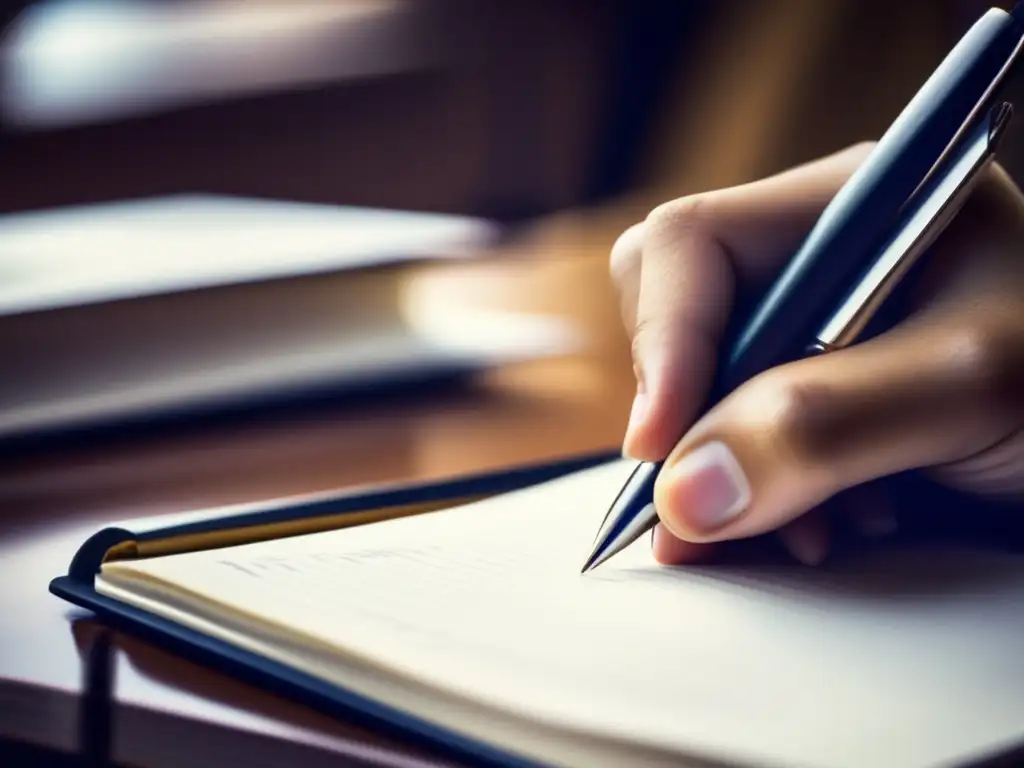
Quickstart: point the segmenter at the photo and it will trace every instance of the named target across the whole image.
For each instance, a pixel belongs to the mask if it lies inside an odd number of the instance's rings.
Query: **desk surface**
[[[469,386],[352,406],[340,404],[301,414],[128,437],[19,457],[0,467],[0,556],[5,576],[0,591],[0,735],[78,754],[85,748],[80,733],[84,716],[96,717],[86,699],[84,660],[102,628],[46,592],[49,579],[65,571],[75,549],[90,531],[111,520],[395,480],[425,480],[608,449],[619,445],[633,389],[631,370],[613,341],[581,356],[495,371]],[[299,758],[314,765],[346,754],[349,764],[425,766],[375,738],[127,637],[113,637],[113,743],[104,746],[116,762],[146,767],[219,763],[225,754],[245,754],[247,764],[274,764]],[[545,285],[579,281],[581,268],[595,288],[585,299],[566,302],[566,313],[577,316],[593,332],[607,336],[616,320],[604,287],[604,259],[589,262],[575,253],[573,266],[525,266],[517,277],[500,272],[484,281],[494,289],[487,300],[502,304],[499,287],[543,301]]]

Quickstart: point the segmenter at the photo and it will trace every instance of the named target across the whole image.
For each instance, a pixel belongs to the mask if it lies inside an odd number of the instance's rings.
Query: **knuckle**
[[[609,260],[609,268],[612,279],[620,288],[628,281],[629,277],[637,272],[640,266],[642,251],[643,224],[639,223],[630,227],[619,236],[612,247]]]
[[[658,350],[666,348],[672,335],[672,330],[670,326],[662,317],[655,315],[647,315],[637,317],[631,339],[631,355],[635,365],[642,367],[643,363],[653,357],[659,357]]]
[[[710,206],[710,197],[706,194],[698,194],[680,198],[660,204],[649,213],[645,222],[650,232],[671,236],[679,233],[691,231],[700,231],[708,228],[708,221],[711,215]]]
[[[802,381],[780,373],[769,372],[752,380],[741,405],[741,420],[745,429],[751,432],[763,451],[772,453],[787,463],[798,465],[809,465],[828,452],[830,436],[834,431],[830,425],[830,393],[824,384]]]
[[[977,324],[964,327],[952,334],[949,340],[954,369],[958,375],[971,382],[971,389],[984,405],[1003,411],[1009,406],[1019,408],[1024,397],[1024,335],[1019,328],[1005,328],[993,325]]]
[[[651,318],[639,317],[633,330],[631,341],[631,353],[633,361],[638,361],[642,359],[644,349],[648,343],[648,337],[650,336],[653,325]]]

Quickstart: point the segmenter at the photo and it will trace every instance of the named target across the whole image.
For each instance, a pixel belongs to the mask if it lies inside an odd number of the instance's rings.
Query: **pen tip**
[[[605,544],[599,544],[588,557],[580,572],[582,574],[589,572],[610,558],[615,553]]]
[[[580,571],[581,574],[584,574],[589,571],[595,566],[596,560],[596,555],[598,554],[598,550],[596,550],[590,554],[583,565]]]

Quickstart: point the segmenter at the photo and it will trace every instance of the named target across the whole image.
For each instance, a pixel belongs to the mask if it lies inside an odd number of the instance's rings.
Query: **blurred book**
[[[0,352],[5,362],[0,387],[0,438],[115,421],[141,419],[300,397],[307,393],[337,394],[394,384],[417,383],[482,370],[495,365],[569,351],[574,343],[571,330],[555,320],[495,312],[408,311],[402,296],[417,274],[443,262],[481,258],[498,231],[487,221],[457,216],[198,195],[185,195],[18,214],[0,218]]]
[[[409,0],[211,0],[183,3],[155,3],[145,0],[46,0],[25,6],[5,34],[0,53],[5,75],[0,84],[0,114],[12,125],[30,129],[51,128],[129,118],[194,104],[423,69],[432,61],[424,21]]]

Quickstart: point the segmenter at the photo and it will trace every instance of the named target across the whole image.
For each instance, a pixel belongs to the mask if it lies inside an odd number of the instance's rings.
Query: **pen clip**
[[[1012,106],[1005,101],[992,106],[985,118],[952,150],[944,162],[945,168],[931,179],[928,187],[921,190],[899,220],[892,236],[881,248],[878,255],[824,325],[811,346],[810,352],[826,352],[847,347],[857,339],[905,275],[948,225],[967,200],[981,176],[993,159],[999,143],[1012,116]]]
[[[926,187],[934,186],[934,177],[942,172],[950,156],[962,147],[969,133],[973,133],[977,121],[984,123],[986,119],[991,120],[994,113],[1011,105],[998,102],[998,94],[1010,76],[1024,46],[1024,34],[1020,34],[1016,44],[1006,57],[1000,69],[988,85],[970,113],[949,142],[942,154],[938,157],[931,170],[921,181],[918,186],[908,198],[907,203],[912,204]],[[1023,3],[1019,2],[1008,15],[1016,18],[1018,31],[1022,22],[1020,9]]]

